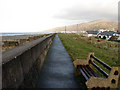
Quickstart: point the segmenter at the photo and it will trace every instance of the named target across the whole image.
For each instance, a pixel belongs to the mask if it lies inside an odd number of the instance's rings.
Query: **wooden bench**
[[[88,56],[87,60],[75,60],[73,63],[76,68],[79,69],[79,70],[85,78],[87,80],[85,84],[86,84],[87,88],[94,88],[92,89],[97,88],[117,88],[118,84],[119,72],[118,67],[111,67],[105,63],[94,56],[94,53],[90,53]],[[103,66],[111,72],[108,74],[97,65],[94,61],[98,62],[99,63]],[[103,78],[97,75],[97,73],[95,73],[95,71],[91,68],[94,67],[99,71],[99,72],[103,74],[104,77],[105,75],[105,78]]]

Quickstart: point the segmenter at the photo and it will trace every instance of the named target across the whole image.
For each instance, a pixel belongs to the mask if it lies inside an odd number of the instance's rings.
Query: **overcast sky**
[[[120,0],[0,0],[0,32],[35,32],[50,29],[55,27],[69,25],[81,23],[99,19],[106,19],[113,20],[117,21],[118,7],[118,1]]]

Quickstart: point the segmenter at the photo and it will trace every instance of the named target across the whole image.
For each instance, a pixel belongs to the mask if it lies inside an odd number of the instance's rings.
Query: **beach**
[[[21,35],[7,36],[2,36],[2,52],[6,51],[10,49],[23,44],[37,39],[48,35],[50,34],[34,34],[32,35]]]
[[[2,41],[15,40],[25,39],[29,37],[38,36],[42,35],[41,34],[37,35],[32,34],[34,35],[20,35],[8,36],[2,36]]]

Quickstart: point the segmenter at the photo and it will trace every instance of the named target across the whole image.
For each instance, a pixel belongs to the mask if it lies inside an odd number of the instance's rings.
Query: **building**
[[[120,32],[116,32],[113,34],[113,38],[110,39],[112,40],[120,40]],[[113,39],[114,38],[116,39]]]
[[[99,32],[97,31],[86,31],[85,35],[83,36],[92,37],[97,37],[97,36]]]
[[[98,34],[98,36],[99,38],[108,40],[112,37],[115,32],[113,31],[105,31]]]
[[[116,32],[112,35],[115,36],[119,36],[120,38],[120,32]]]
[[[102,29],[99,29],[98,32],[101,33],[107,30]]]

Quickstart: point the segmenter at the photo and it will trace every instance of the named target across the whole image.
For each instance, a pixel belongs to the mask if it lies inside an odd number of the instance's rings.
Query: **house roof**
[[[115,34],[120,34],[120,32],[116,32]]]
[[[98,32],[99,31],[85,31],[89,34],[96,34],[97,36]]]
[[[110,31],[105,31],[101,33],[98,34],[100,35],[104,35],[111,36],[116,32]]]

